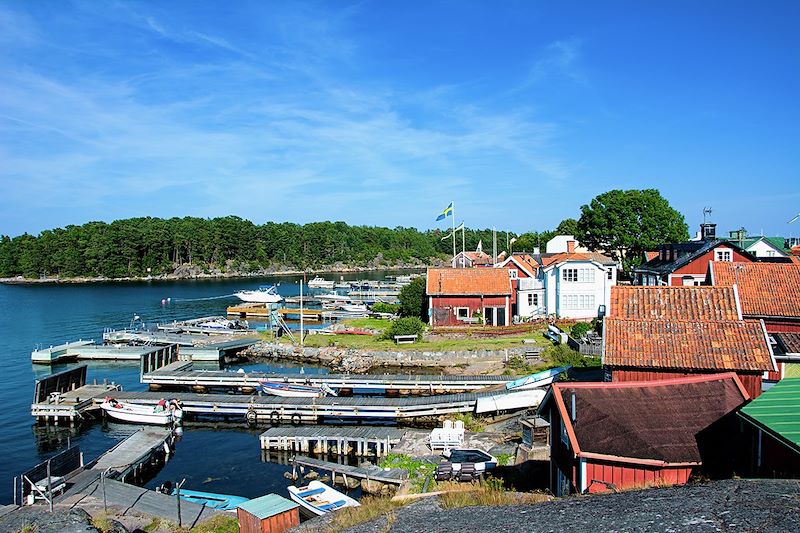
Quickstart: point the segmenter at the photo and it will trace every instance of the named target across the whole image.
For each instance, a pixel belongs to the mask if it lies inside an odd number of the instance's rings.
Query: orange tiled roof
[[[605,365],[632,367],[705,370],[760,371],[773,370],[772,358],[761,322],[731,321],[645,320],[635,319],[606,318],[604,326],[605,343],[603,361]]]
[[[542,255],[542,265],[546,267],[556,263],[567,261],[595,261],[603,264],[607,264],[613,262],[611,258],[602,254],[595,252],[571,253],[566,252],[547,255]]]
[[[616,318],[639,319],[709,320],[740,320],[734,289],[730,287],[686,286],[671,287],[667,286],[613,286],[611,290],[609,316]]]
[[[645,254],[646,262],[648,262],[658,257],[659,257],[660,253],[659,251],[645,251]]]
[[[515,261],[525,269],[533,276],[536,276],[538,271],[539,265],[533,257],[529,254],[514,254],[508,259]]]
[[[711,265],[713,286],[737,286],[743,314],[747,316],[800,318],[800,264],[792,263],[769,263],[763,262],[747,263],[713,262]]]
[[[427,272],[427,281],[426,290],[429,295],[506,295],[511,294],[511,284],[508,271],[504,269],[488,268],[429,268]]]

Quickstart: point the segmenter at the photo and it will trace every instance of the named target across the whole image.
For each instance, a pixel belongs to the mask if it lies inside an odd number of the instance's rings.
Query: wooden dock
[[[161,428],[142,428],[103,454],[94,462],[90,464],[90,469],[106,473],[107,477],[120,480],[124,482],[129,475],[137,476],[139,471],[156,456],[170,453],[174,443],[174,435],[172,430]]]
[[[62,421],[66,421],[71,425],[84,418],[87,414],[96,409],[96,398],[103,398],[109,394],[115,394],[121,390],[121,386],[113,383],[95,384],[86,384],[87,365],[81,366],[51,375],[35,381],[33,401],[31,405],[31,415],[46,423],[52,421],[57,424]]]
[[[172,365],[141,373],[141,382],[153,386],[180,389],[194,389],[201,387],[208,389],[225,388],[255,390],[259,385],[259,381],[264,379],[281,381],[292,384],[301,384],[319,386],[324,384],[336,390],[352,391],[357,390],[373,393],[442,394],[479,390],[490,386],[503,385],[514,379],[508,376],[496,375],[422,375],[388,374],[276,374],[254,371],[245,373],[222,371],[196,371],[189,365]]]
[[[271,428],[260,435],[261,450],[273,450],[306,453],[322,454],[335,453],[340,455],[373,456],[379,457],[388,454],[390,449],[399,442],[405,434],[405,430],[389,427],[361,426],[338,427],[334,426],[307,426],[303,427],[277,427]]]
[[[408,477],[407,471],[403,469],[392,469],[386,470],[377,466],[365,467],[358,467],[324,461],[305,456],[300,455],[293,457],[292,461],[295,467],[299,466],[331,472],[333,478],[337,475],[344,477],[345,481],[347,477],[376,481],[383,483],[398,485],[402,484]]]

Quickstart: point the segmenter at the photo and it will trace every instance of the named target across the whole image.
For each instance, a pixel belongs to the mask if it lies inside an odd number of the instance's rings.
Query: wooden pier
[[[196,371],[190,364],[154,368],[141,374],[141,382],[148,384],[153,388],[194,389],[201,387],[205,389],[227,388],[253,390],[257,389],[261,380],[279,381],[292,384],[320,386],[324,384],[336,390],[350,391],[357,390],[371,393],[406,394],[444,394],[457,392],[474,391],[493,386],[504,385],[514,378],[500,375],[426,375],[382,374],[277,374],[261,372]]]
[[[402,484],[408,477],[407,471],[403,469],[392,469],[386,470],[377,466],[365,467],[359,467],[329,462],[305,456],[299,455],[291,459],[295,467],[303,467],[332,472],[332,478],[338,476],[342,476],[346,484],[347,477],[358,479],[377,481],[383,483],[398,485]]]
[[[303,427],[277,427],[271,428],[260,435],[261,448],[268,451],[273,450],[306,453],[322,454],[335,453],[340,455],[373,456],[380,457],[388,454],[390,449],[399,442],[405,434],[404,430],[388,427],[360,426],[339,427],[335,426],[307,426]]]
[[[35,381],[33,401],[31,407],[31,414],[39,420],[46,422],[52,421],[57,424],[62,421],[67,421],[72,425],[77,420],[83,419],[88,413],[96,408],[96,398],[103,398],[109,394],[116,394],[122,387],[114,383],[108,384],[86,384],[86,378],[87,368],[85,364],[81,366],[54,374]]]
[[[126,478],[131,475],[137,476],[144,466],[152,462],[154,457],[170,453],[174,445],[174,434],[171,430],[160,428],[142,428],[103,454],[94,462],[90,464],[90,470],[105,472],[107,477],[125,482]]]

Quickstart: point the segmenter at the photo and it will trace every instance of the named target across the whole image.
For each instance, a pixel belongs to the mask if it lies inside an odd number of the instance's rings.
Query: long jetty
[[[150,385],[151,389],[156,390],[161,387],[198,390],[221,388],[228,388],[253,390],[257,388],[260,380],[280,381],[284,383],[319,386],[324,384],[334,389],[349,391],[358,390],[371,393],[382,393],[389,392],[425,394],[443,394],[457,392],[474,391],[497,385],[504,385],[514,378],[500,375],[438,375],[372,374],[278,374],[255,371],[251,372],[239,372],[195,370],[190,362],[177,362],[157,369],[141,373],[141,382]]]
[[[359,456],[375,456],[379,457],[388,454],[390,449],[399,442],[407,431],[391,427],[359,426],[338,427],[334,426],[316,426],[290,427],[272,427],[260,435],[260,441],[262,450],[270,451],[274,450],[301,453],[327,454],[333,452],[339,455],[346,455],[352,452]]]

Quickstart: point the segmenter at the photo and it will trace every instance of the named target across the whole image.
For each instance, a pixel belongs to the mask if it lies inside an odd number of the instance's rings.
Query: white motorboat
[[[284,298],[278,294],[275,285],[271,286],[265,286],[261,287],[257,290],[247,290],[235,292],[234,296],[245,302],[258,303],[280,303]]]
[[[365,314],[369,311],[366,305],[362,303],[350,303],[348,304],[344,304],[338,305],[338,308],[345,312],[352,313],[361,313]]]
[[[260,380],[259,382],[262,392],[273,395],[283,397],[321,397],[329,395],[334,396],[338,395],[330,387],[325,384],[318,386],[293,384],[280,381]]]
[[[300,505],[305,514],[312,516],[320,516],[332,511],[351,506],[360,506],[359,502],[319,481],[313,480],[306,486],[301,487],[289,486],[288,491],[291,499]]]
[[[332,280],[327,280],[321,277],[317,276],[308,282],[308,287],[314,289],[333,289],[336,283]]]
[[[181,422],[183,414],[182,410],[178,404],[173,401],[161,403],[154,407],[123,402],[117,400],[108,396],[99,407],[110,417],[117,420],[134,423],[158,425],[166,425]]]
[[[353,300],[348,296],[339,294],[335,292],[330,293],[317,295],[313,297],[324,302],[347,303]]]

